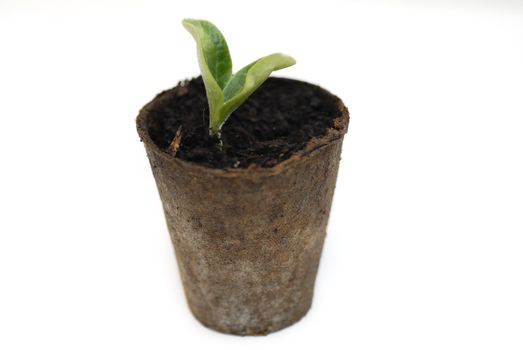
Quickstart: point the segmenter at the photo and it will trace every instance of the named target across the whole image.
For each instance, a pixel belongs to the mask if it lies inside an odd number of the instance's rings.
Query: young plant
[[[266,80],[273,71],[288,67],[296,63],[292,57],[278,53],[272,54],[259,59],[246,66],[232,75],[232,63],[226,41],[221,32],[211,22],[203,20],[185,19],[182,23],[194,38],[197,44],[197,50],[199,65],[204,83],[209,106],[209,135],[219,138],[222,126],[231,114],[236,109]]]

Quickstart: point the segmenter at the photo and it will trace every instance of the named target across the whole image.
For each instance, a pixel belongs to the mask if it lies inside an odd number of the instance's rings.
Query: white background
[[[46,1],[0,0],[0,349],[317,349],[523,349],[523,3],[519,1],[255,1]],[[263,55],[280,51],[296,57],[298,64],[278,74],[317,83],[338,94],[352,113],[312,310],[299,324],[265,337],[239,337],[223,335],[204,328],[192,316],[187,308],[152,174],[133,122],[138,110],[157,93],[198,72],[194,41],[179,23],[184,16],[213,20],[227,38],[237,68]]]

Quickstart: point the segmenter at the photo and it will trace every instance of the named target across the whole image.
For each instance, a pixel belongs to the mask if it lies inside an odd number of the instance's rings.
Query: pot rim
[[[249,176],[270,176],[278,174],[294,165],[307,159],[308,156],[320,149],[342,138],[347,131],[350,117],[348,109],[340,98],[322,87],[301,80],[278,77],[270,77],[271,80],[283,80],[311,85],[319,88],[324,93],[332,96],[336,99],[338,115],[334,119],[334,127],[328,128],[323,136],[310,139],[303,148],[297,151],[290,157],[278,163],[271,167],[263,167],[257,164],[252,164],[246,168],[215,168],[178,158],[169,153],[157,146],[150,136],[146,124],[150,110],[159,103],[167,99],[176,87],[163,91],[157,95],[141,109],[136,119],[136,126],[141,141],[145,144],[147,149],[154,152],[164,160],[175,164],[186,171],[199,173],[204,172],[210,175],[225,177]]]

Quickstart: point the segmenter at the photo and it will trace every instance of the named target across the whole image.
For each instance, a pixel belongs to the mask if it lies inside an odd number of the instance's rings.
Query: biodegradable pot
[[[321,254],[335,185],[344,135],[347,130],[350,115],[341,100],[334,96],[336,115],[332,115],[333,127],[328,129],[322,137],[312,139],[301,149],[288,158],[271,167],[252,166],[240,169],[231,168],[217,169],[180,159],[160,148],[151,138],[150,129],[156,111],[161,110],[176,93],[180,86],[159,95],[141,110],[136,121],[139,135],[145,146],[161,198],[169,231],[174,247],[187,300],[192,313],[203,325],[221,332],[242,335],[258,335],[277,331],[296,322],[305,315],[311,306],[314,284]],[[321,88],[322,93],[332,100],[333,96]]]

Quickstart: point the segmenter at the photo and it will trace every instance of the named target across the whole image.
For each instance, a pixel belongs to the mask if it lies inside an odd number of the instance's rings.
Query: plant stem
[[[212,139],[216,141],[216,145],[220,152],[224,151],[223,150],[223,142],[221,136],[221,130],[213,130],[211,127],[209,130],[209,135]]]

